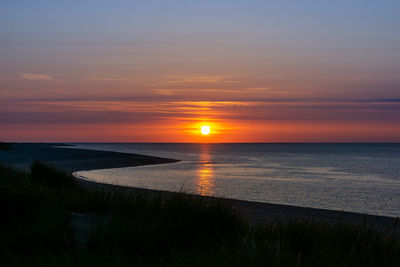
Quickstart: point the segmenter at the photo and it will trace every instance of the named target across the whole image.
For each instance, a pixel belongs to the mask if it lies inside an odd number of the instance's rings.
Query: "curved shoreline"
[[[150,195],[161,195],[165,197],[169,197],[175,194],[181,194],[193,196],[201,198],[208,198],[217,199],[228,203],[234,208],[244,215],[253,223],[257,223],[279,221],[286,221],[302,219],[309,219],[320,222],[337,223],[337,222],[348,223],[358,225],[372,226],[382,230],[391,230],[393,226],[396,222],[397,218],[393,217],[344,211],[332,210],[297,206],[250,201],[212,196],[203,196],[180,192],[176,192],[164,190],[159,190],[137,187],[118,185],[91,180],[73,173],[74,176],[79,182],[83,186],[97,190],[115,190],[119,192],[132,193],[144,193]]]
[[[332,210],[278,204],[258,202],[249,201],[234,199],[209,196],[194,195],[180,192],[174,192],[163,190],[158,190],[143,188],[116,185],[98,182],[90,180],[74,175],[82,186],[98,190],[115,190],[119,192],[132,193],[143,193],[151,195],[161,195],[167,197],[173,196],[175,194],[182,194],[194,196],[201,198],[208,198],[217,199],[229,203],[234,208],[244,215],[253,223],[280,221],[286,221],[302,219],[310,219],[316,221],[335,223],[339,222],[360,225],[372,226],[382,230],[390,230],[396,222],[397,218],[393,217],[375,215],[352,212]]]
[[[50,144],[14,144],[14,150],[5,151],[0,152],[0,161],[18,167],[27,168],[34,160],[38,159],[51,164],[70,173],[81,171],[114,168],[130,167],[179,162],[179,160],[134,154],[105,151],[74,148],[74,149],[59,146],[63,144]],[[334,223],[340,221],[345,223],[374,225],[376,227],[382,229],[391,229],[397,218],[390,217],[349,212],[276,204],[230,199],[221,199],[227,201],[235,208],[247,216],[251,221],[255,222],[279,220],[293,220],[301,218],[305,218]],[[150,194],[155,194],[172,195],[176,192],[121,186],[101,183],[84,179],[77,177],[79,183],[90,188],[113,189],[126,192],[144,192]],[[60,147],[53,147],[56,145]]]

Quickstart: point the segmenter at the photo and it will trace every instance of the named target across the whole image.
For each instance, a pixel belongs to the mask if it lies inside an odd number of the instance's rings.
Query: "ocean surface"
[[[390,216],[400,216],[400,144],[144,144],[125,143],[121,144],[75,144],[77,148],[82,148],[133,153],[178,159],[182,162],[138,167],[86,171],[82,171],[75,174],[90,180],[127,186],[176,191],[253,201],[365,213]]]

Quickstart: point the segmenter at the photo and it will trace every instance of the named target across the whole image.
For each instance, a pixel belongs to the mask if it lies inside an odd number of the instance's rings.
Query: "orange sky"
[[[94,142],[379,142],[383,141],[396,142],[400,132],[400,126],[392,122],[395,118],[389,113],[398,103],[377,102],[373,103],[335,102],[308,102],[304,103],[290,102],[242,102],[238,101],[198,102],[178,101],[164,102],[106,101],[41,101],[27,102],[21,101],[19,106],[12,104],[9,108],[10,114],[20,113],[20,119],[7,120],[4,116],[1,134],[10,138],[2,138],[7,141],[45,141]],[[369,114],[368,121],[358,119],[358,113],[348,111],[357,108],[361,114]],[[200,131],[202,125],[210,125],[211,133],[205,137]],[[375,111],[388,108],[387,120],[380,120],[381,115]]]
[[[0,11],[0,141],[113,142],[400,142],[400,75],[399,2],[386,0],[364,3],[344,1],[306,1],[307,3],[279,1],[208,1],[97,1],[95,6],[87,1],[21,1],[8,1]],[[211,125],[211,134],[207,136],[200,135],[200,126]]]

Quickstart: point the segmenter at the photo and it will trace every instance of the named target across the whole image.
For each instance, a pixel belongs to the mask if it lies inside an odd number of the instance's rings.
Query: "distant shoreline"
[[[93,170],[113,168],[131,167],[179,162],[179,160],[142,155],[126,153],[104,151],[98,150],[62,148],[63,144],[39,143],[32,143],[26,144],[20,143],[14,144],[12,150],[0,151],[0,162],[18,167],[27,168],[34,160],[38,159],[51,164],[70,173],[87,170]],[[230,199],[225,199],[235,208],[246,215],[250,220],[256,223],[261,221],[282,220],[293,220],[301,218],[305,218],[334,223],[338,221],[355,224],[364,224],[373,225],[381,229],[389,229],[395,222],[396,218],[390,217],[349,212],[293,206],[278,204],[265,203]],[[160,192],[167,195],[171,195],[176,193],[167,191],[111,185],[83,179],[74,175],[81,184],[88,187],[95,188],[107,189],[111,188],[123,191],[139,191],[151,193]]]
[[[71,173],[78,171],[103,169],[114,168],[130,167],[157,164],[179,162],[179,160],[174,159],[128,153],[106,151],[75,148],[71,149],[69,144],[51,143],[13,143],[12,150],[0,151],[0,162],[1,162],[21,168],[28,168],[35,160],[39,160],[45,162],[65,171]]]

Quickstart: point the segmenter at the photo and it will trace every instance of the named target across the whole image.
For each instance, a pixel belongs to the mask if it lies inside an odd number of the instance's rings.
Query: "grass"
[[[153,194],[142,192],[122,192],[118,190],[109,190],[105,191],[89,189],[77,184],[71,175],[39,162],[35,162],[28,173],[4,166],[0,166],[0,206],[2,214],[0,218],[0,266],[132,266],[334,266],[400,266],[400,244],[396,235],[371,228],[338,223],[330,224],[307,220],[285,221],[254,225],[250,224],[226,202],[214,198],[196,197],[178,193],[169,195]]]

